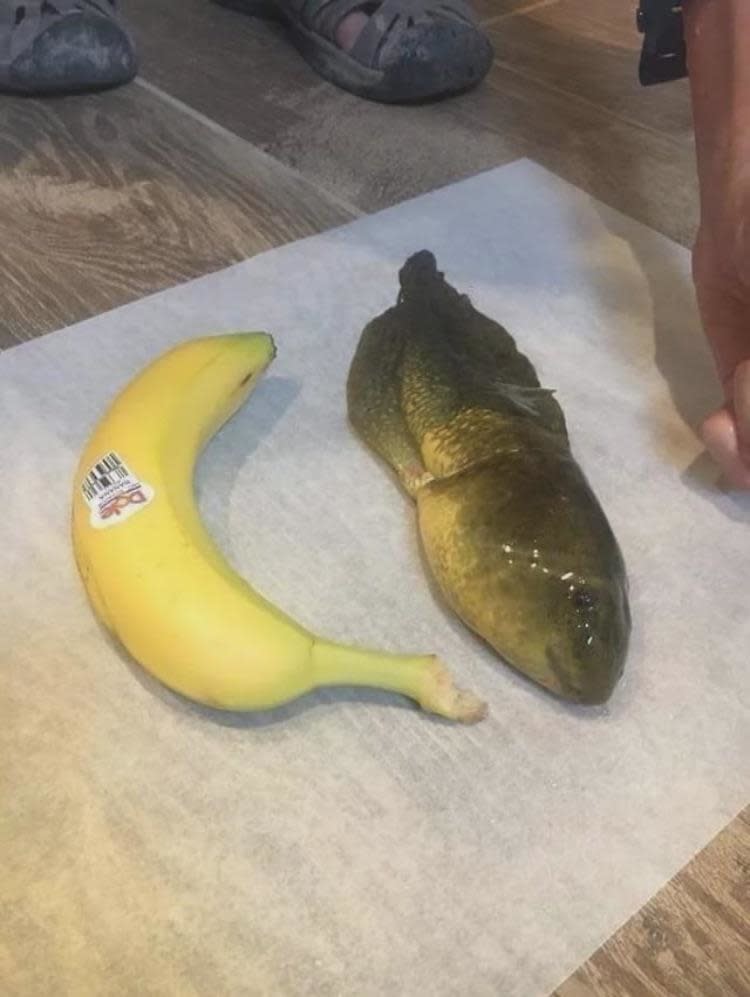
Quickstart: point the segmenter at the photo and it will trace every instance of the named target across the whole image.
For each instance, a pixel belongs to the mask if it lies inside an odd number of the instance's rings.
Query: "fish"
[[[628,577],[622,551],[605,512],[572,451],[565,415],[552,390],[542,386],[532,363],[505,327],[476,309],[469,298],[448,283],[429,249],[413,253],[400,270],[397,303],[367,323],[356,345],[346,379],[347,416],[352,427],[367,447],[388,465],[416,507],[421,550],[440,599],[509,666],[561,700],[594,706],[609,700],[624,670],[631,630]]]

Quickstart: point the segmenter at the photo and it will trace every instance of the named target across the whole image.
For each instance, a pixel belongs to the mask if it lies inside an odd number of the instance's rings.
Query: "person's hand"
[[[700,429],[704,443],[732,486],[750,490],[750,74],[745,50],[750,31],[750,3],[746,0],[683,0],[683,10],[701,201],[701,223],[693,254],[693,274],[702,319],[724,389],[725,405],[707,418]]]
[[[714,354],[718,372],[724,388],[725,405],[705,419],[699,432],[708,450],[732,487],[750,490],[750,183],[747,197],[723,197],[729,204],[715,213],[707,211],[708,219],[702,225],[693,251],[693,275],[703,325]]]

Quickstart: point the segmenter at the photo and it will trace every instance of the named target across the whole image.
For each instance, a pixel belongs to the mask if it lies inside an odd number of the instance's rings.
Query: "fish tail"
[[[402,291],[407,294],[415,288],[423,286],[436,280],[442,280],[443,274],[438,272],[436,259],[432,252],[426,249],[418,252],[409,257],[399,272],[399,279]]]
[[[436,306],[456,303],[462,301],[464,297],[445,281],[443,272],[438,270],[435,256],[428,250],[421,250],[410,257],[399,271],[399,279],[401,291],[398,299],[402,302],[419,302],[422,307],[429,302]]]

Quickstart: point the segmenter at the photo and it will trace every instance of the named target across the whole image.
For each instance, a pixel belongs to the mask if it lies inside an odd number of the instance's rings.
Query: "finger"
[[[744,462],[740,454],[737,428],[737,424],[733,415],[728,408],[724,407],[707,418],[701,428],[701,436],[709,453],[723,472],[729,484],[734,488],[750,491],[750,465]]]
[[[698,267],[695,276],[695,286],[702,322],[709,345],[713,353],[719,376],[728,393],[734,371],[748,356],[748,296],[737,294],[737,278],[723,274],[717,275],[711,267],[705,274],[705,267]]]
[[[750,360],[746,360],[737,366],[734,374],[732,386],[732,403],[737,432],[739,456],[746,465],[750,468]]]

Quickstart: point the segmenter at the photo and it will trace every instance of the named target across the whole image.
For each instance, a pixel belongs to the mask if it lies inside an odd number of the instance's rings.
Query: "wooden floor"
[[[750,807],[746,809],[639,912],[555,992],[555,997],[695,997],[748,997],[750,993]]]
[[[290,47],[278,25],[253,20],[201,0],[125,0],[142,55],[142,79],[124,89],[101,95],[41,102],[0,97],[0,230],[13,235],[0,243],[0,349],[292,240],[525,155],[618,209],[689,246],[697,225],[697,189],[686,83],[642,90],[635,79],[639,38],[634,29],[633,0],[481,0],[475,5],[497,49],[490,77],[478,91],[447,102],[415,108],[384,107],[357,100],[320,81]],[[560,997],[661,995],[665,997],[750,996],[750,807],[555,993]]]
[[[389,107],[366,102],[340,92],[320,80],[287,43],[279,26],[243,16],[204,0],[128,0],[143,54],[143,74],[147,79],[300,172],[327,191],[368,212],[525,155],[610,204],[685,243],[691,240],[697,217],[690,117],[685,82],[655,92],[642,90],[636,80],[636,53],[639,37],[622,11],[632,0],[564,0],[531,4],[530,12],[508,16],[519,2],[481,0],[498,57],[482,90],[447,102],[419,107]],[[613,11],[614,25],[608,25],[604,10]]]
[[[0,242],[0,287],[4,304],[0,318],[0,346],[6,346],[138,298],[146,294],[220,268],[281,243],[303,237],[350,219],[353,213],[243,141],[194,120],[142,86],[136,85],[106,94],[46,101],[0,99],[0,230],[15,235]]]

